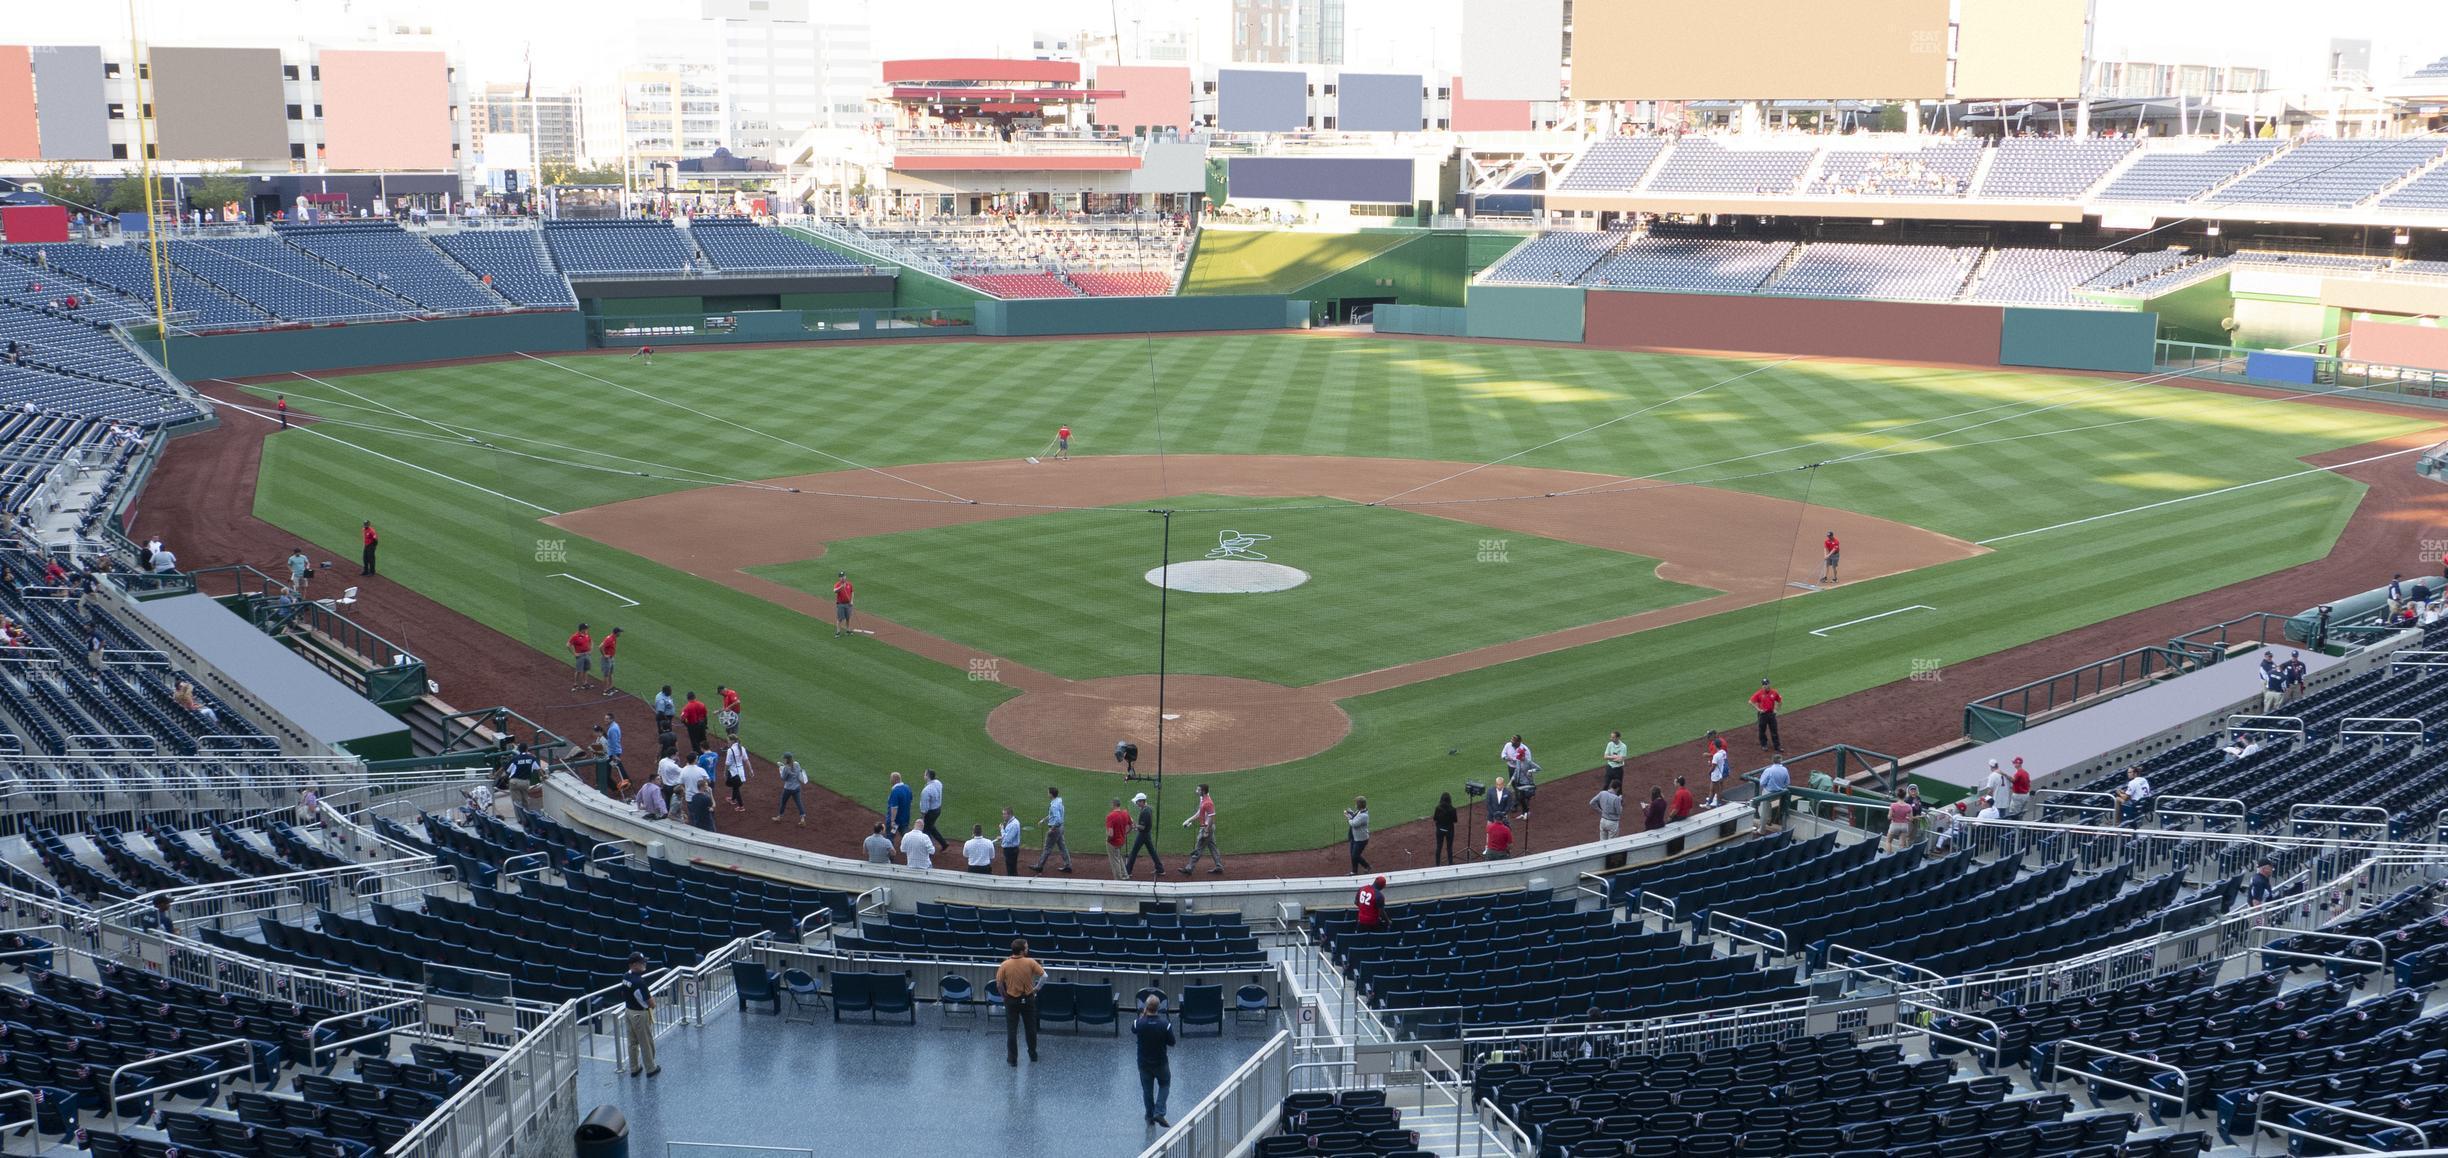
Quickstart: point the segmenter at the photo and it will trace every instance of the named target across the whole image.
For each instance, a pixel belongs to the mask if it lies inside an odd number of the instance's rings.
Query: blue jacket
[[[1161,1015],[1142,1015],[1135,1020],[1132,1028],[1136,1039],[1138,1064],[1144,1071],[1163,1071],[1169,1069],[1169,1049],[1178,1042],[1172,1023]]]

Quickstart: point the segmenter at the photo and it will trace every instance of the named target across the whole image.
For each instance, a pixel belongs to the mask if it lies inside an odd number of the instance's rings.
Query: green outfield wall
[[[2008,366],[2105,371],[2147,374],[2154,368],[2159,315],[2146,312],[2028,308],[2007,308],[2001,323],[1999,363]]]
[[[1585,290],[1572,286],[1513,286],[1481,284],[1469,287],[1466,308],[1467,336],[1478,338],[1567,342],[1579,343],[1584,339]]]
[[[1375,307],[1373,329],[1378,333],[1460,337],[1467,335],[1466,310],[1456,307],[1417,306],[1386,304]]]
[[[185,381],[379,366],[509,354],[571,351],[586,348],[586,319],[576,311],[549,312],[308,327],[242,333],[173,335],[170,342],[169,369]],[[161,349],[149,336],[136,344],[149,357],[160,359]]]
[[[1049,336],[1279,329],[1300,326],[1307,316],[1308,303],[1273,295],[1238,295],[1192,298],[1170,297],[1120,297],[989,300],[975,305],[976,333],[990,336]]]

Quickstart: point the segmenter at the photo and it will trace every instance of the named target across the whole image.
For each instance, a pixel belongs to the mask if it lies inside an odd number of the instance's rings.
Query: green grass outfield
[[[740,685],[756,705],[746,736],[759,752],[794,747],[818,781],[874,805],[887,770],[945,769],[956,815],[1042,798],[1045,783],[1093,795],[1113,778],[1021,760],[985,738],[983,716],[1012,691],[887,646],[804,648],[824,624],[589,541],[569,540],[562,560],[541,515],[695,485],[841,468],[825,451],[875,466],[1035,454],[1059,421],[1075,427],[1079,453],[1152,453],[1165,452],[1379,455],[1482,462],[1520,452],[1523,465],[1715,483],[1900,520],[1977,542],[2004,536],[1986,556],[1656,630],[1345,701],[1355,727],[1343,745],[1305,761],[1213,778],[1233,816],[1227,848],[1320,847],[1339,833],[1338,805],[1365,792],[1383,824],[1421,816],[1513,731],[1528,733],[1555,769],[1590,763],[1611,726],[1641,752],[1748,720],[1743,695],[1771,670],[1795,708],[1907,677],[1916,661],[1943,666],[2322,556],[2358,502],[2360,484],[2323,473],[2212,495],[2207,492],[2302,471],[2300,456],[2420,428],[2414,420],[2118,380],[1805,362],[1777,364],[1565,348],[1264,335],[1157,340],[963,342],[667,352],[653,366],[608,356],[502,362],[281,384],[295,406],[336,420],[270,437],[256,513],[344,558],[354,556],[361,519],[385,528],[384,572],[554,657],[575,620],[624,625],[624,687]],[[1412,608],[1353,595],[1352,615],[1399,621]],[[1935,607],[1816,636],[1808,630],[1913,604]],[[2020,533],[2194,495],[2206,497],[2037,534]],[[1019,602],[979,596],[978,618],[1025,613]],[[628,609],[558,573],[574,573],[641,602]],[[1930,693],[1966,700],[1998,689],[1943,684]],[[1881,742],[1870,735],[1791,740]]]
[[[1182,496],[1132,507],[1172,507],[1175,562],[1200,559],[1222,530],[1257,525],[1275,537],[1257,548],[1312,575],[1301,587],[1263,595],[1174,593],[1167,604],[1169,671],[1237,676],[1299,686],[1703,598],[1715,592],[1656,578],[1657,559],[1465,524],[1407,511],[1320,500]],[[889,585],[873,597],[891,619],[1072,680],[1151,672],[1157,589],[1143,578],[1162,556],[1154,517],[1064,512],[830,542],[820,560],[758,569],[755,573],[812,593],[828,593],[838,568]],[[1492,534],[1505,536],[1500,556],[1482,546]]]

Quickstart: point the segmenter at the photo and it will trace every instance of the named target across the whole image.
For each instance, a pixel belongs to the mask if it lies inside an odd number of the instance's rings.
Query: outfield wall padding
[[[977,333],[990,336],[1078,335],[1278,329],[1287,326],[1287,299],[1278,295],[1229,295],[1190,297],[1112,297],[993,300],[976,303]]]
[[[1467,334],[1465,309],[1458,307],[1412,306],[1389,303],[1376,306],[1373,312],[1373,331],[1379,333],[1459,337]]]
[[[1998,360],[2002,365],[2148,374],[2154,369],[2158,318],[2154,313],[2009,307],[2004,311]]]
[[[226,334],[176,335],[170,341],[171,370],[187,381],[386,365],[527,352],[542,353],[580,350],[586,347],[586,318],[574,310],[429,320],[385,322]],[[159,357],[159,346],[149,341],[137,343],[148,357]]]
[[[2003,307],[1738,295],[1678,294],[1591,290],[1585,298],[1585,342],[1597,346],[1689,349],[1873,359],[1895,359],[1991,366],[1999,365]]]
[[[1575,342],[1584,341],[1584,289],[1571,286],[1521,286],[1473,285],[1467,293],[1466,335],[1475,338]]]

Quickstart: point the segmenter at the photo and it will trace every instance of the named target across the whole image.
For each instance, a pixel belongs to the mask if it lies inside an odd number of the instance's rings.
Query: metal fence
[[[2420,405],[2448,406],[2448,372],[2304,353],[2296,350],[2268,351],[2212,344],[2160,341],[2157,347],[2157,365],[2163,370],[2180,369],[2197,379],[2300,389],[2300,383],[2285,383],[2256,379],[2245,372],[2251,354],[2277,353],[2314,363],[2313,384],[2320,389],[2362,391]]]
[[[1284,1098],[1290,1093],[1291,1032],[1279,1031],[1142,1153],[1140,1158],[1227,1158],[1238,1151],[1246,1140],[1275,1121]]]

